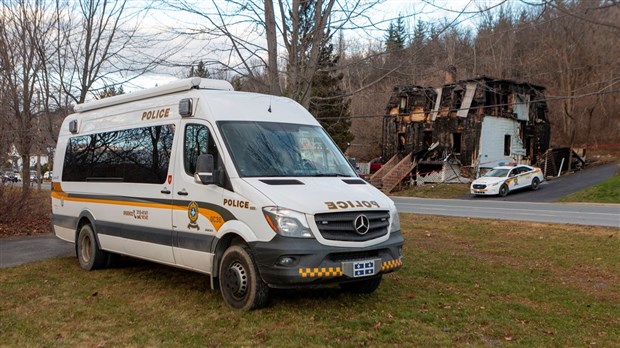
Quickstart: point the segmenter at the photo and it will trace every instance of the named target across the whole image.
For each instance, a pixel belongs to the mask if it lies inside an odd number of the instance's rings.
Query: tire
[[[536,176],[532,181],[531,185],[531,189],[535,191],[539,189],[540,181]]]
[[[382,279],[382,275],[378,275],[380,276],[367,279],[345,283],[341,283],[340,286],[342,290],[352,293],[363,294],[369,294],[373,292],[378,288],[380,284]]]
[[[102,268],[106,265],[108,258],[107,252],[100,250],[93,230],[90,224],[85,224],[80,229],[78,236],[76,247],[76,251],[79,263],[84,270],[89,271]]]
[[[247,311],[264,307],[268,304],[269,296],[269,288],[262,280],[259,273],[248,246],[234,245],[225,250],[223,255],[219,270],[219,284],[221,293],[226,304],[233,309]]]
[[[501,197],[505,197],[508,194],[509,190],[508,186],[506,184],[502,184],[502,185],[499,190],[499,194]]]

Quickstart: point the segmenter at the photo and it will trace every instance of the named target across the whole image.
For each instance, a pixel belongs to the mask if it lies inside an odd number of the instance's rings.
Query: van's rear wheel
[[[85,270],[89,271],[101,268],[106,264],[108,259],[107,254],[105,251],[100,250],[96,240],[94,232],[90,224],[85,224],[80,229],[77,241],[76,250],[78,259],[81,267]]]
[[[224,252],[220,265],[219,274],[219,279],[220,289],[225,302],[230,307],[234,309],[249,310],[261,308],[267,305],[269,297],[269,288],[261,279],[248,246],[233,245]]]

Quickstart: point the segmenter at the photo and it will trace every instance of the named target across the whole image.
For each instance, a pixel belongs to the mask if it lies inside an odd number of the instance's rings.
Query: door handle
[[[171,191],[167,189],[164,189],[160,191],[162,194],[170,194],[171,192]]]
[[[178,195],[187,196],[188,194],[188,192],[186,191],[178,191],[178,193],[177,191]]]

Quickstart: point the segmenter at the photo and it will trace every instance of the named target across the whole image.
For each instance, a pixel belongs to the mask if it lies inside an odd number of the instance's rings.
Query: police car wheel
[[[107,263],[107,252],[100,250],[96,240],[94,232],[90,224],[85,224],[80,229],[78,236],[76,247],[77,256],[81,267],[85,270],[89,271],[101,268]]]
[[[532,190],[538,190],[540,182],[538,178],[535,177],[532,181],[531,186]]]
[[[503,197],[504,197],[508,194],[509,190],[508,186],[506,184],[502,184],[502,185],[499,190],[499,195]]]
[[[248,246],[234,245],[227,249],[224,253],[220,264],[219,277],[220,290],[227,305],[233,309],[250,310],[261,308],[267,305],[269,296],[269,288],[261,279]]]
[[[381,274],[379,276],[357,281],[349,282],[340,284],[341,289],[348,292],[361,294],[363,293],[368,294],[374,292],[380,285],[382,278]]]

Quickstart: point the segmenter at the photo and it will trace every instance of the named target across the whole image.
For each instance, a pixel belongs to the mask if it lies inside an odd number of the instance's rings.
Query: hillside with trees
[[[59,123],[75,103],[121,93],[136,77],[153,72],[179,77],[206,76],[230,80],[236,89],[288,96],[310,110],[326,128],[343,149],[360,160],[369,160],[380,155],[381,123],[393,86],[405,84],[438,87],[444,83],[444,71],[451,66],[456,68],[458,80],[485,75],[545,86],[551,124],[553,146],[589,146],[620,142],[620,2],[613,0],[555,0],[480,2],[458,11],[445,9],[434,2],[420,1],[422,5],[445,13],[445,19],[427,18],[415,11],[395,13],[391,18],[376,19],[371,14],[390,5],[379,1],[353,1],[331,0],[280,2],[271,1],[217,2],[210,5],[188,0],[156,3],[145,8],[143,3],[111,0],[45,1],[34,2],[7,0],[0,3],[0,160],[4,167],[12,146],[27,164],[30,156],[53,150]],[[163,10],[169,17],[184,18],[168,26],[144,19]]]
[[[393,86],[403,84],[439,87],[444,83],[444,70],[450,66],[457,67],[457,79],[466,79],[484,75],[545,86],[552,129],[552,146],[589,146],[620,142],[620,23],[620,6],[617,2],[593,1],[547,1],[534,6],[510,7],[510,2],[494,10],[482,12],[475,31],[443,23],[417,21],[413,26],[413,32],[405,34],[405,43],[401,48],[402,36],[398,19],[390,24],[391,31],[386,37],[386,45],[367,50],[362,54],[350,55],[341,60],[342,67],[355,67],[344,70],[347,93],[352,93],[351,110],[356,144],[374,144],[371,148],[355,146],[357,156],[369,159],[378,155],[378,137],[375,131],[381,127],[381,122],[376,115],[382,115]],[[373,84],[387,72],[388,76]]]

